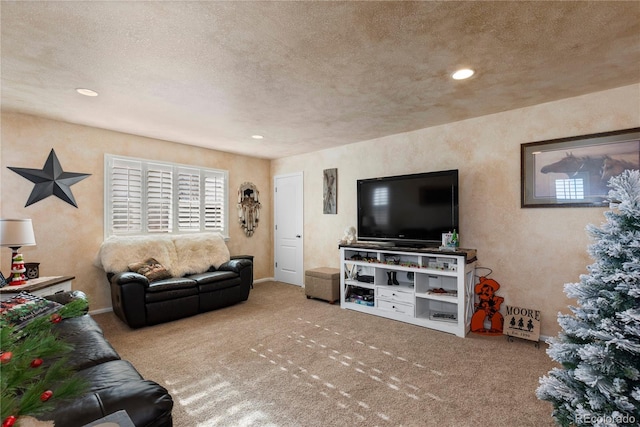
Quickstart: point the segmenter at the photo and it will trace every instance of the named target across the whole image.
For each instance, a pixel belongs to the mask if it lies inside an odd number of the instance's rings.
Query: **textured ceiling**
[[[464,1],[386,2],[74,1],[14,2],[1,2],[2,111],[15,111],[76,123],[259,157],[278,158],[622,86],[640,82],[640,2],[579,1],[575,2],[468,2]],[[449,74],[463,65],[478,70],[468,81],[452,81]],[[87,87],[100,93],[95,99],[78,95],[74,88]],[[265,135],[261,141],[250,138],[254,134]]]

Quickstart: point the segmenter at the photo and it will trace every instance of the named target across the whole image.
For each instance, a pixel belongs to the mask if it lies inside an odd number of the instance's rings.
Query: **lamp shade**
[[[13,247],[31,246],[36,245],[35,237],[32,225],[32,219],[0,219],[0,246]]]

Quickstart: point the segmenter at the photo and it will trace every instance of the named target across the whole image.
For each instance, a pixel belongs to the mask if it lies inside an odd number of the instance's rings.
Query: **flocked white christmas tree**
[[[541,378],[537,394],[540,399],[549,401],[554,405],[553,416],[561,426],[638,426],[640,422],[640,171],[624,171],[610,181],[609,198],[612,202],[611,210],[605,212],[606,222],[599,228],[589,224],[587,231],[594,241],[589,247],[589,253],[596,262],[588,267],[589,274],[580,275],[580,282],[565,285],[565,294],[577,300],[578,306],[570,307],[573,315],[558,315],[558,321],[562,329],[557,338],[550,339],[549,356],[562,365]]]

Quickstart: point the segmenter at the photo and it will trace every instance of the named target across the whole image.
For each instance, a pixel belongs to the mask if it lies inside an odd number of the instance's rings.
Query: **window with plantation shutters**
[[[227,237],[228,233],[227,201],[228,197],[228,171],[201,168],[169,163],[107,155],[105,155],[105,236],[130,234],[135,235],[157,233],[216,231]]]

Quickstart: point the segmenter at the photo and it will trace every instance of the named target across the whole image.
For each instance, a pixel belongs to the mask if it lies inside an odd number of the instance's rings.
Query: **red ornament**
[[[41,358],[37,358],[33,360],[30,365],[32,368],[36,368],[42,365],[43,361]]]
[[[62,319],[61,315],[57,313],[55,313],[51,315],[51,322],[54,323],[60,323],[60,322]]]
[[[9,362],[11,360],[12,356],[12,352],[8,351],[3,353],[0,356],[0,363],[5,364]]]
[[[17,417],[13,416],[8,416],[3,422],[2,427],[12,427],[15,423],[17,421]]]
[[[53,392],[51,390],[47,390],[41,394],[40,399],[42,402],[46,402],[48,400],[53,396]]]

